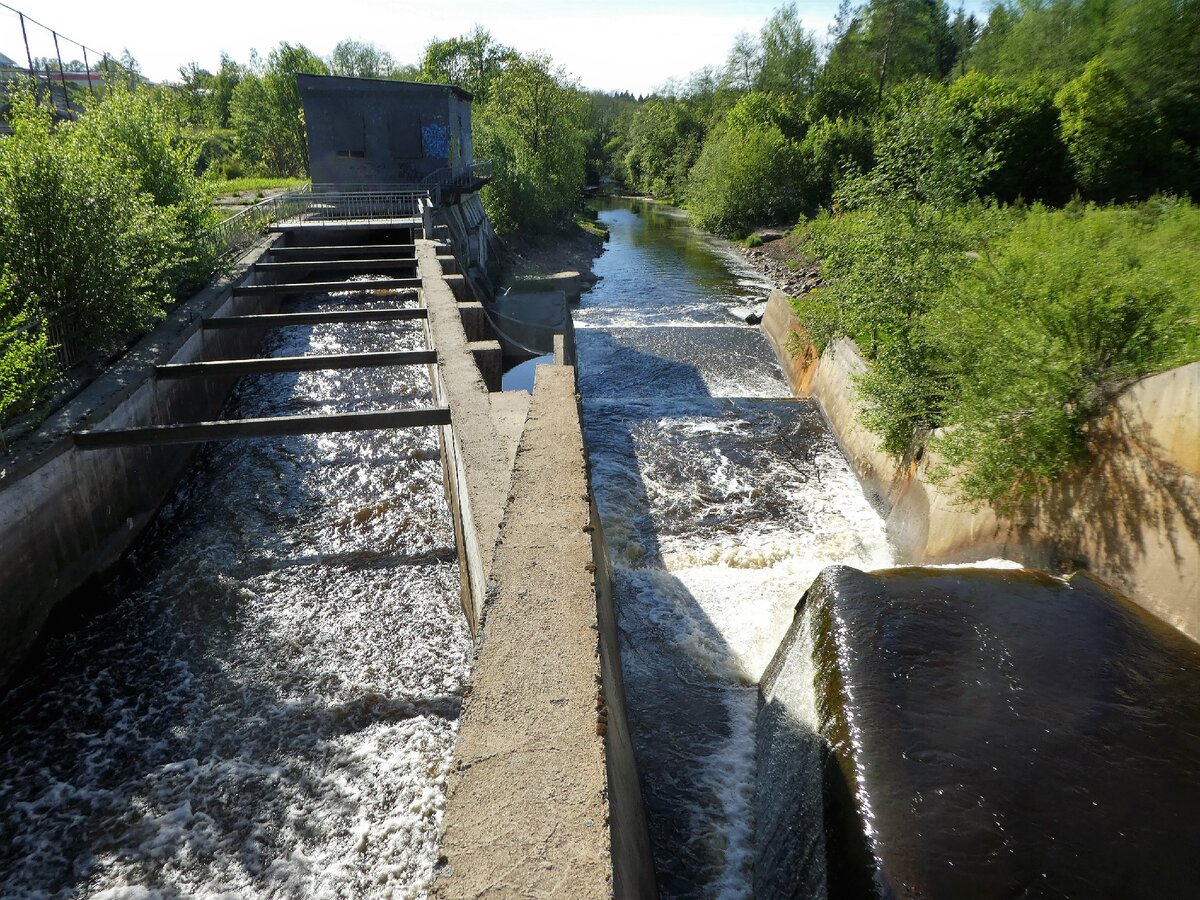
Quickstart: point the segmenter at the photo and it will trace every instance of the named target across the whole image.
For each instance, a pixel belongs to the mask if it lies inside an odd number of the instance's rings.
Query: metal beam
[[[73,437],[76,447],[83,449],[101,449],[153,444],[199,443],[209,441],[260,438],[323,433],[450,425],[450,410],[444,406],[412,409],[399,409],[359,413],[243,419],[136,428],[76,432]]]
[[[437,362],[436,350],[417,350],[413,351],[378,352],[348,354],[215,360],[175,364],[155,365],[155,375],[160,378],[260,374],[355,368],[430,364]]]
[[[383,259],[366,258],[362,259],[342,259],[258,262],[253,265],[254,270],[265,274],[313,271],[351,271],[369,274],[377,272],[399,270],[411,272],[416,270],[417,264],[416,259]]]
[[[428,309],[423,307],[406,307],[369,310],[348,310],[313,312],[262,314],[209,318],[202,320],[202,328],[207,329],[224,329],[250,327],[281,327],[297,325],[356,323],[379,321],[399,321],[428,319]]]
[[[398,258],[414,259],[416,245],[409,243],[395,244],[363,245],[326,245],[283,247],[272,247],[269,252],[272,258],[291,259],[301,258],[320,259],[348,259],[356,257],[386,258],[394,254]]]
[[[233,288],[234,295],[247,296],[325,293],[345,291],[371,291],[420,288],[421,278],[394,278],[360,282],[346,281],[241,285]]]

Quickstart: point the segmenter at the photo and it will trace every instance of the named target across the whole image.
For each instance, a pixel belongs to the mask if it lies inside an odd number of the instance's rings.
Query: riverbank
[[[793,297],[798,297],[824,285],[816,260],[802,250],[794,231],[765,228],[752,233],[763,242],[757,246],[738,245],[740,254],[765,278],[772,282],[774,287]]]
[[[605,239],[599,230],[583,221],[577,221],[561,231],[545,234],[520,231],[503,237],[500,263],[505,281],[546,277],[565,271],[579,271],[581,286],[588,288],[598,280],[593,273],[594,260],[604,252]]]

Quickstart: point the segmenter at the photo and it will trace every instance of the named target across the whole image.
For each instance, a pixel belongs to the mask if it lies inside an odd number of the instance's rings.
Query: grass
[[[262,192],[267,190],[276,189],[296,188],[308,183],[308,179],[300,178],[260,177],[245,177],[233,179],[206,179],[201,183],[212,198],[247,192]]]

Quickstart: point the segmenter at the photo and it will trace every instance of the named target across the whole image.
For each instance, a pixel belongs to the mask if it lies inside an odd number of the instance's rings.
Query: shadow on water
[[[431,868],[437,804],[428,794],[431,777],[444,767],[458,714],[470,643],[460,614],[453,536],[441,491],[436,437],[422,431],[251,441],[205,446],[137,546],[112,572],[74,597],[75,619],[44,644],[40,660],[0,703],[0,892],[6,896],[76,896],[116,883],[182,895],[198,891],[296,895],[325,885],[366,894],[381,876],[420,884],[422,868]],[[230,417],[400,404],[429,392],[423,376],[360,372],[344,375],[293,374],[243,379],[225,409]],[[286,330],[267,337],[267,354],[323,352],[340,331]],[[395,346],[396,331],[357,332],[353,338]]]
[[[792,619],[796,598],[825,562],[851,561],[869,568],[890,563],[884,530],[814,406],[793,399],[761,331],[745,326],[740,311],[764,285],[736,256],[657,208],[617,201],[601,210],[612,241],[595,268],[601,280],[576,312],[579,376],[593,484],[614,569],[615,594],[629,712],[661,892],[664,897],[749,897],[753,894],[756,683]],[[814,845],[812,881],[824,892],[823,845]],[[820,838],[820,818],[801,826]]]
[[[630,721],[662,897],[710,897],[711,886],[721,880],[727,866],[728,832],[713,821],[730,800],[712,780],[706,757],[721,753],[741,722],[731,721],[731,692],[752,690],[735,676],[738,665],[721,632],[681,580],[668,572],[651,512],[654,503],[637,465],[636,428],[661,409],[661,399],[646,406],[625,395],[619,405],[598,401],[582,386],[584,418],[598,504],[614,565],[614,591]],[[650,381],[696,406],[713,403],[703,376],[694,365],[665,359],[619,345],[610,335],[593,332],[579,373],[586,386],[588,357],[604,356],[629,372],[650,373]]]

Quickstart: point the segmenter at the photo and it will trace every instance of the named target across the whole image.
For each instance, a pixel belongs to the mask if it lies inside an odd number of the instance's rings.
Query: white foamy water
[[[752,297],[766,292],[743,259],[671,221],[619,208],[600,213],[613,236],[596,269],[604,277],[579,310],[580,381],[593,482],[613,563],[630,719],[663,897],[747,898],[752,895],[757,684],[790,625],[804,591],[822,567],[842,563],[869,570],[893,564],[884,529],[814,405],[793,400],[768,343],[758,329],[733,322]]]
[[[41,664],[0,705],[0,897],[421,897],[431,882],[444,789],[471,647],[461,611],[452,528],[442,489],[436,430],[412,429],[230,443],[205,449],[144,542],[92,599],[105,608],[86,628],[51,640]],[[241,383],[227,415],[242,417],[428,404],[428,375],[419,366],[250,378]],[[414,348],[422,344],[419,327],[408,325],[328,326],[274,332],[267,349],[272,356]]]

